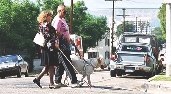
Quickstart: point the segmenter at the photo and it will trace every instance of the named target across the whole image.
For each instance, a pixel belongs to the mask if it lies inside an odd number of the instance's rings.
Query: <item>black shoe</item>
[[[32,81],[35,83],[41,88],[43,87],[40,85],[40,80],[39,82],[36,78]]]
[[[49,85],[50,90],[51,89],[54,89],[56,87],[54,86]]]

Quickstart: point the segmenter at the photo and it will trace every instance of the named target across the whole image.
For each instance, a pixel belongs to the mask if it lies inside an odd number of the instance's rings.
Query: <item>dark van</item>
[[[155,55],[156,60],[158,60],[159,48],[158,42],[156,37],[155,36],[155,35],[148,34],[136,33],[124,33],[126,34],[122,34],[120,37],[119,41],[119,45],[123,43],[147,43],[151,44],[153,51],[154,57]]]

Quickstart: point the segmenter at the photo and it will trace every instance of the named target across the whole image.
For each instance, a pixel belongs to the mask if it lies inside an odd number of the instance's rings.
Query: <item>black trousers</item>
[[[76,74],[72,65],[70,64],[71,60],[70,56],[70,52],[66,51],[62,52],[65,54],[63,56],[61,52],[58,52],[59,66],[56,67],[55,72],[55,83],[61,83],[62,76],[64,73],[64,69],[68,75],[70,79],[72,84],[76,83],[77,81],[77,79]],[[66,58],[67,56],[68,60]]]

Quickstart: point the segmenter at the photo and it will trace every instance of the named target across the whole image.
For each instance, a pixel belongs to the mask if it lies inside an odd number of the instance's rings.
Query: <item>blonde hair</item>
[[[53,11],[51,10],[47,10],[43,11],[38,15],[37,20],[39,23],[46,21],[46,20],[48,16],[52,16],[53,15]]]
[[[67,7],[63,4],[60,4],[57,8],[57,12],[59,12],[64,6],[64,8]]]

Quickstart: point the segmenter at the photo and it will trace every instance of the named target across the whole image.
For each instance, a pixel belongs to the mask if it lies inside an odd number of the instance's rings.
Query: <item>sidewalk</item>
[[[154,94],[170,94],[171,90],[171,81],[151,81],[152,79],[160,75],[156,75],[153,77],[148,79],[148,82],[145,82],[145,83],[141,85],[142,90],[144,90],[146,92]]]

